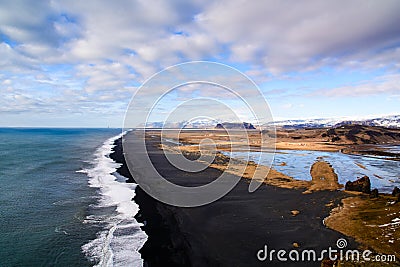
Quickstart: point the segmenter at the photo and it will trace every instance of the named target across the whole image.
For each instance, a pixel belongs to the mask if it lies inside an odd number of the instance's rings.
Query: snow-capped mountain
[[[370,126],[380,126],[392,128],[400,128],[400,115],[392,115],[388,116],[363,118],[352,118],[348,117],[334,118],[327,118],[305,119],[281,120],[262,125],[266,127],[269,125],[273,124],[277,126],[288,128],[313,128],[336,127],[341,125],[354,124],[358,124]],[[191,129],[189,128],[198,129],[213,129],[219,123],[223,123],[215,120],[205,119],[197,119],[192,121],[170,122],[165,123],[163,122],[148,122],[146,125],[147,128],[182,128]],[[257,127],[256,125],[253,126]]]
[[[328,119],[324,118],[312,119],[303,119],[287,120],[275,121],[272,123],[276,126],[286,127],[303,128],[309,128],[332,127],[336,127],[341,125],[352,124],[358,124],[372,126],[380,126],[392,128],[400,128],[400,115],[390,115],[392,116],[387,116],[372,118],[364,118],[366,119],[358,118],[332,118]]]
[[[206,119],[196,119],[194,120],[189,121],[173,122],[147,122],[146,125],[147,128],[171,128],[184,129],[182,128],[191,129],[207,129],[214,128],[219,122],[214,120]]]
[[[367,120],[366,119],[365,123],[372,126],[381,126],[393,128],[400,128],[400,115],[392,115],[394,116],[389,116],[378,118]]]
[[[331,127],[343,121],[344,120],[338,119],[326,119],[321,118],[317,119],[301,119],[287,120],[275,121],[271,123],[266,124],[268,125],[273,124],[276,126],[286,127],[303,128],[310,128],[327,127]]]

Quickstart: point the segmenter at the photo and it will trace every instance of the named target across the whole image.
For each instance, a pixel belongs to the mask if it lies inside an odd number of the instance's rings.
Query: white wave
[[[121,182],[117,181],[127,179],[115,172],[120,165],[112,160],[109,156],[113,149],[115,140],[122,137],[126,132],[109,139],[96,152],[93,168],[79,171],[88,175],[89,179],[89,185],[99,189],[101,197],[95,208],[115,207],[115,213],[103,215],[88,215],[83,223],[95,223],[105,225],[104,230],[97,234],[97,238],[82,246],[83,252],[92,260],[98,263],[96,266],[143,266],[143,261],[139,252],[138,252],[147,239],[147,235],[139,227],[143,225],[137,222],[134,217],[139,211],[137,204],[132,201],[135,193],[136,184]]]
[[[62,233],[66,235],[69,235],[67,231],[66,233],[66,231],[61,228],[63,227],[56,227],[55,230],[56,233]]]

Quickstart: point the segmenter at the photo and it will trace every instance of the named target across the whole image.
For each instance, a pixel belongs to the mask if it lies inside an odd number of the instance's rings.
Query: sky
[[[274,119],[324,118],[400,114],[400,1],[394,0],[370,1],[278,1],[208,0],[180,1],[137,1],[75,0],[55,1],[0,0],[0,126],[37,127],[122,127],[126,110],[132,98],[146,81],[156,73],[170,66],[190,61],[208,61],[221,63],[238,69],[256,83],[269,105]],[[202,97],[221,98],[220,92],[212,86],[201,93]],[[165,98],[165,108],[174,109],[173,95]],[[192,92],[192,97],[200,93]]]

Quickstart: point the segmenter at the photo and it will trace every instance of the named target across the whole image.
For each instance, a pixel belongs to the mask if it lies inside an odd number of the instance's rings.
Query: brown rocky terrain
[[[219,150],[241,149],[243,147],[249,147],[256,150],[265,147],[266,141],[268,148],[300,150],[339,151],[346,153],[364,154],[382,156],[400,160],[399,154],[387,152],[375,145],[400,145],[400,129],[388,128],[377,126],[353,125],[344,125],[333,128],[306,128],[302,129],[296,128],[276,128],[276,131],[265,129],[261,131],[258,129],[233,129],[226,130],[222,129],[202,130],[171,130],[163,131],[163,137],[175,140],[187,145],[197,145],[205,138],[213,140]],[[161,133],[154,130],[154,134],[158,135]]]
[[[400,259],[400,234],[399,227],[400,203],[396,202],[395,196],[382,195],[375,199],[371,199],[368,195],[361,193],[355,196],[343,199],[342,204],[334,209],[329,217],[324,220],[325,225],[348,236],[354,237],[362,246],[361,249],[371,249],[379,253],[395,255]]]
[[[319,150],[336,151],[341,150],[348,153],[357,153],[357,151],[364,151],[365,154],[374,153],[384,153],[384,156],[394,156],[392,155],[386,155],[384,151],[378,152],[375,148],[371,150],[373,145],[391,145],[400,144],[400,129],[388,128],[377,126],[353,125],[344,125],[333,128],[288,129],[286,128],[277,128],[276,133],[276,148],[281,149],[312,150]],[[268,134],[268,130],[264,132]]]
[[[400,249],[399,245],[400,207],[400,194],[391,196],[379,193],[376,189],[371,191],[368,177],[363,177],[358,180],[346,183],[346,190],[347,198],[343,199],[341,205],[334,208],[330,216],[324,220],[326,226],[348,236],[353,237],[361,244],[360,249],[370,249],[375,252],[396,255],[398,260]],[[373,126],[347,125],[334,128],[304,129],[277,129],[276,133],[264,131],[265,136],[276,137],[276,148],[282,149],[338,151],[361,154],[386,156],[390,159],[396,159],[398,154],[385,151],[383,145],[400,144],[400,130]],[[260,166],[252,162],[234,160],[232,167],[228,168],[229,157],[217,152],[216,157],[210,167],[246,178],[248,182],[252,179],[257,168],[262,168],[266,174],[262,179],[264,183],[275,187],[300,190],[306,194],[325,190],[336,191],[344,186],[338,183],[338,178],[330,163],[323,161],[317,161],[310,168],[311,181],[301,181],[266,166]],[[171,146],[161,145],[161,149],[172,149],[190,159],[196,159],[200,156],[199,145],[203,139],[212,139],[215,143],[218,150],[240,150],[244,146],[248,146],[253,150],[260,149],[260,132],[256,130],[245,130],[248,139],[243,139],[243,132],[233,136],[222,130],[196,131],[184,131],[179,134],[179,146],[171,144]],[[292,216],[297,216],[300,212],[297,208],[291,211]],[[335,207],[336,203],[330,202],[324,206],[331,208]],[[174,138],[175,134],[167,133],[164,138]],[[347,262],[344,266],[354,266]],[[366,168],[360,164],[359,168]]]
[[[276,135],[278,141],[283,140],[289,141],[297,140],[298,142],[301,140],[306,142],[311,140],[319,142],[339,144],[383,144],[400,143],[400,129],[388,128],[377,126],[353,125],[345,125],[337,127],[329,128],[292,129],[282,128],[277,128]]]
[[[338,183],[338,177],[333,168],[328,162],[323,161],[319,161],[314,163],[311,167],[310,172],[312,178],[311,185],[307,191],[304,193],[310,193],[314,191],[325,190],[331,190],[333,191],[342,188],[343,186]]]

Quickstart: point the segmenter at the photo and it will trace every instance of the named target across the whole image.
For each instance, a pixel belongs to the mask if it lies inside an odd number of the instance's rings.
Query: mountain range
[[[346,125],[355,124],[369,126],[379,126],[391,128],[400,128],[400,115],[392,115],[386,116],[365,119],[359,118],[360,119],[348,118],[334,118],[328,119],[324,118],[310,119],[305,119],[285,120],[271,122],[276,126],[288,128],[316,128],[333,127],[337,127],[342,125]],[[262,125],[264,126],[272,125],[271,123]]]
[[[272,124],[279,127],[288,128],[314,128],[337,127],[343,125],[355,124],[369,126],[380,126],[390,128],[400,128],[400,115],[392,115],[388,116],[384,116],[372,118],[326,118],[304,119],[280,120],[265,124],[261,127],[267,127]],[[146,128],[171,128],[202,129],[213,129],[222,123],[215,120],[203,119],[198,119],[193,121],[171,122],[166,123],[162,122],[146,122]],[[234,123],[230,123],[224,122],[223,124],[241,125],[240,129],[244,125],[251,124],[246,122]]]

